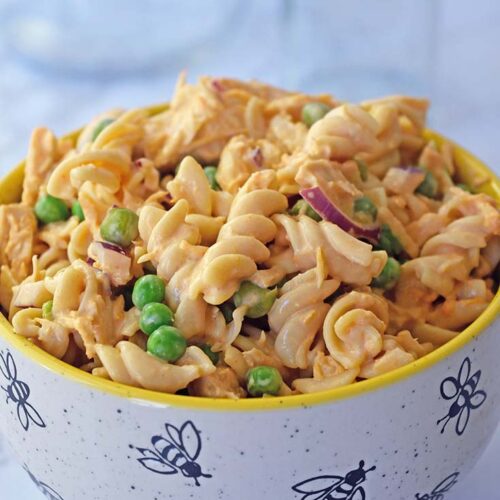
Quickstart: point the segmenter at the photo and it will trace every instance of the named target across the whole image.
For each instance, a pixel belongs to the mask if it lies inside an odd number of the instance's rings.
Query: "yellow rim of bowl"
[[[299,408],[328,403],[352,397],[389,386],[430,367],[453,354],[480,334],[496,317],[500,309],[500,289],[493,300],[479,318],[456,337],[427,355],[405,366],[374,378],[322,392],[281,397],[231,400],[167,394],[128,386],[91,375],[52,356],[23,337],[16,335],[7,319],[0,313],[0,337],[21,353],[52,372],[99,391],[149,404],[195,410],[232,411],[250,411]],[[476,178],[486,179],[479,189],[500,201],[500,182],[494,173],[472,154],[435,132],[427,130],[425,136],[439,144],[445,141],[454,144],[454,157],[461,179],[471,184]],[[24,171],[24,161],[0,181],[0,204],[14,202],[19,199]],[[151,115],[165,109],[165,105],[148,108]],[[75,140],[80,131],[76,131],[65,137]]]

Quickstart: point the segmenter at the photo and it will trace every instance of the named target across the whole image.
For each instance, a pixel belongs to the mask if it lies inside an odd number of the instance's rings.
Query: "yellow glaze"
[[[59,360],[32,344],[28,339],[14,334],[11,324],[0,314],[0,337],[23,355],[53,372],[95,390],[139,401],[143,404],[154,404],[202,410],[235,411],[248,411],[297,408],[327,403],[355,396],[391,385],[432,366],[458,351],[484,330],[494,321],[500,310],[500,293],[499,291],[483,314],[459,335],[441,347],[412,363],[383,375],[345,386],[322,392],[282,397],[231,400],[166,394],[128,386],[94,376]],[[474,177],[489,178],[479,189],[500,201],[500,182],[496,175],[479,160],[466,150],[455,145],[455,159],[461,181],[472,184]],[[15,202],[20,199],[24,169],[24,161],[0,181],[0,204]],[[433,139],[438,143],[449,140],[428,129],[425,133],[426,139]],[[166,104],[148,108],[151,115],[166,109]],[[79,131],[69,134],[66,138],[75,140]]]

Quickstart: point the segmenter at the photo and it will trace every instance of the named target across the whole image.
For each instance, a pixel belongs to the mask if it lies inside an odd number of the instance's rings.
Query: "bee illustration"
[[[26,471],[33,482],[45,497],[49,500],[64,500],[57,492],[46,484],[38,480],[31,472],[25,464],[23,467],[25,471]]]
[[[179,429],[168,423],[165,424],[166,432],[166,437],[159,435],[153,436],[151,440],[154,449],[136,448],[144,457],[137,459],[144,467],[153,472],[167,475],[180,473],[185,477],[194,479],[196,486],[200,486],[198,478],[203,477],[211,479],[212,475],[203,473],[201,467],[196,461],[201,451],[201,443],[200,432],[191,421],[186,421]]]
[[[470,360],[467,356],[462,363],[457,378],[453,377],[448,377],[441,382],[440,391],[442,397],[447,400],[453,400],[447,415],[437,421],[437,425],[444,421],[441,431],[443,434],[449,421],[457,417],[455,428],[457,435],[462,435],[466,428],[469,420],[471,411],[480,407],[485,401],[487,397],[486,393],[481,390],[476,390],[481,377],[481,370],[477,371],[471,376],[471,364]]]
[[[312,478],[301,482],[291,488],[298,493],[304,494],[301,500],[365,500],[366,494],[364,489],[361,485],[366,479],[366,473],[375,470],[375,466],[365,470],[365,462],[361,460],[358,468],[348,472],[345,477],[334,475],[325,475]]]
[[[444,493],[448,492],[457,482],[458,472],[455,472],[447,477],[442,481],[434,488],[430,494],[423,494],[425,495],[416,494],[416,500],[444,500]]]
[[[6,401],[7,405],[11,401],[17,405],[17,415],[20,423],[26,432],[29,428],[30,422],[42,428],[46,426],[42,418],[38,412],[28,401],[30,394],[30,388],[26,383],[17,379],[17,368],[14,359],[9,351],[5,353],[0,353],[0,371],[4,377],[9,383],[7,387],[0,386],[7,396]]]

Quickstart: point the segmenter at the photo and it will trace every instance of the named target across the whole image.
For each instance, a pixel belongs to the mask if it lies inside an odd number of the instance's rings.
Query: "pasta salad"
[[[237,398],[308,393],[330,389],[373,377],[409,364],[452,339],[484,311],[496,290],[494,273],[500,258],[500,214],[495,200],[475,191],[486,179],[477,178],[472,186],[458,183],[452,145],[425,139],[424,130],[428,101],[399,95],[353,104],[339,101],[329,95],[310,95],[278,89],[261,83],[206,77],[190,85],[181,74],[169,107],[157,112],[143,109],[113,110],[96,117],[73,139],[59,139],[46,127],[33,130],[27,156],[21,202],[0,206],[0,305],[16,331],[52,355],[98,377],[155,391],[221,398]]]

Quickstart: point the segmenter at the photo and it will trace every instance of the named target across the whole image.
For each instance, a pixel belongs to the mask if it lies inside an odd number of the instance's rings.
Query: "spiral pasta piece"
[[[241,387],[236,374],[230,367],[217,367],[214,373],[200,377],[194,381],[189,386],[189,394],[192,396],[218,398],[238,399],[246,397],[246,391]]]
[[[141,141],[144,133],[144,126],[146,118],[146,112],[141,109],[132,109],[122,113],[112,122],[102,130],[92,144],[92,149],[99,150],[112,150],[118,152],[127,157],[131,156],[134,145]]]
[[[356,378],[359,374],[360,370],[359,368],[346,369],[331,357],[320,350],[315,354],[313,365],[313,377],[303,377],[295,379],[292,383],[292,387],[302,393],[312,393],[321,391],[334,389],[355,382]]]
[[[273,220],[284,228],[287,237],[293,250],[293,258],[299,270],[304,271],[315,266],[318,247],[322,250],[328,270],[329,276],[344,282],[356,285],[366,285],[381,272],[387,260],[387,255],[385,251],[372,251],[371,245],[358,240],[341,229],[336,225],[330,222],[323,221],[319,223],[304,215],[296,217],[281,214],[273,216]]]
[[[197,227],[186,222],[190,204],[185,200],[180,200],[168,211],[149,205],[143,207],[140,212],[138,225],[140,236],[146,245],[147,253],[142,257],[142,261],[151,260],[156,267],[159,275],[169,281],[178,270],[189,260],[189,256],[179,252],[179,247],[184,241],[186,245],[199,245],[201,237]],[[172,259],[168,255],[172,253]]]
[[[352,291],[336,300],[326,316],[323,328],[323,337],[330,355],[346,369],[360,367],[366,362],[376,357],[381,351],[383,347],[383,336],[388,323],[388,306],[384,299],[371,293]]]
[[[50,176],[47,186],[48,193],[52,195],[60,198],[69,200],[75,198],[78,190],[86,180],[105,187],[112,193],[116,193],[120,188],[122,178],[125,178],[129,172],[129,160],[120,153],[112,151],[89,151],[89,152],[69,158],[60,163]]]
[[[349,159],[364,151],[369,151],[378,145],[376,135],[378,128],[378,124],[369,113],[357,106],[349,104],[344,104],[330,111],[322,120],[318,120],[309,130],[303,150],[312,157],[319,157],[342,161]]]
[[[382,355],[368,361],[361,368],[359,375],[362,378],[372,378],[396,369],[415,361],[416,357],[401,347],[397,340],[388,336],[384,336],[381,351],[383,351]]]
[[[414,292],[423,286],[422,296],[427,296],[424,303],[432,302],[437,296],[429,295],[428,290],[436,294],[444,296],[451,294],[457,282],[466,280],[472,270],[479,265],[480,250],[486,247],[486,233],[483,216],[479,215],[473,215],[452,221],[438,233],[427,240],[421,249],[420,256],[403,264],[400,279],[396,288],[396,302],[403,304],[412,303],[415,299]]]
[[[69,348],[71,331],[63,326],[42,317],[42,307],[45,302],[52,299],[54,288],[53,283],[54,279],[50,269],[42,269],[36,256],[33,260],[33,271],[31,275],[12,288],[12,296],[8,306],[10,320],[16,333],[28,338],[48,352],[58,358],[63,358]]]
[[[268,319],[271,330],[277,333],[274,349],[286,367],[307,369],[309,351],[330,307],[324,300],[335,292],[339,285],[338,280],[322,280],[319,284],[316,270],[312,269],[304,273],[298,275],[289,281],[280,289],[279,296],[269,312]]]
[[[80,152],[68,157],[58,164],[51,174],[47,184],[47,192],[53,196],[68,200],[74,199],[78,191],[86,181],[105,187],[111,193],[116,193],[127,180],[131,172],[131,153],[132,147],[140,138],[142,134],[142,123],[144,119],[144,112],[140,110],[132,110],[125,113],[103,130],[91,145]]]
[[[427,342],[420,343],[408,330],[404,330],[395,335],[384,335],[382,351],[378,356],[364,363],[359,374],[359,378],[371,378],[388,372],[404,366],[429,353],[434,349],[434,344]]]
[[[70,237],[67,248],[67,252],[70,262],[73,262],[78,259],[84,260],[87,257],[88,249],[93,240],[92,233],[90,227],[89,222],[85,220],[78,224],[71,234]]]
[[[214,351],[218,351],[223,350],[226,346],[231,344],[240,333],[243,323],[246,307],[242,306],[234,310],[232,314],[232,319],[227,323],[225,318],[219,308],[208,304],[200,297],[194,299],[186,295],[181,297],[176,309],[175,324],[178,328],[182,330],[185,337],[191,339],[196,339],[202,342],[208,342]]]
[[[426,119],[429,106],[429,102],[427,99],[398,95],[393,96],[389,96],[371,100],[365,101],[361,104],[365,108],[372,108],[377,105],[391,105],[397,109],[399,125],[403,134],[402,147],[417,149],[422,146],[424,142],[421,133],[425,126]]]
[[[389,96],[380,99],[376,99],[362,102],[360,106],[374,118],[378,125],[377,136],[377,146],[370,151],[359,154],[359,158],[367,163],[371,172],[381,178],[391,166],[411,163],[416,161],[416,156],[424,143],[422,135],[429,103],[426,99],[420,99],[404,96]]]
[[[199,378],[215,372],[215,367],[207,356],[202,350],[195,346],[188,347],[184,355],[174,365],[158,359],[144,351],[134,343],[126,341],[121,341],[114,347],[108,345],[96,344],[96,352],[104,368],[93,370],[99,375],[124,384],[167,393],[174,393],[187,387],[189,383]]]
[[[12,323],[15,333],[31,339],[44,350],[61,360],[66,354],[70,345],[72,333],[70,329],[54,321],[47,320],[42,318],[42,310],[38,308],[26,308],[17,312],[12,319]]]
[[[212,213],[212,190],[208,181],[207,177],[198,162],[190,156],[183,159],[181,163],[174,179],[167,184],[167,190],[171,193],[174,202],[181,199],[188,201],[190,210],[192,213],[210,216]]]
[[[91,359],[95,353],[95,343],[114,345],[122,338],[123,334],[120,327],[125,316],[123,298],[112,299],[109,278],[104,274],[80,260],[76,260],[54,278],[55,282],[52,313],[56,322],[65,327],[78,332],[84,345],[87,356]]]
[[[446,296],[445,300],[432,308],[427,314],[426,321],[431,324],[447,330],[459,331],[464,327],[469,324],[485,310],[493,298],[494,295],[490,285],[484,280],[480,279],[469,279],[456,285],[452,292]]]
[[[268,223],[268,219],[272,214],[285,210],[287,206],[286,197],[278,192],[271,189],[261,189],[249,190],[244,186],[235,198],[231,207],[228,217],[228,229],[221,233],[216,243],[209,248],[198,265],[193,282],[190,287],[190,296],[195,297],[202,292],[205,301],[210,304],[217,305],[229,299],[238,289],[242,281],[249,278],[257,272],[257,264],[262,263],[269,259],[270,255],[269,249],[265,245],[273,235],[273,227]],[[252,184],[252,178],[248,181]]]

